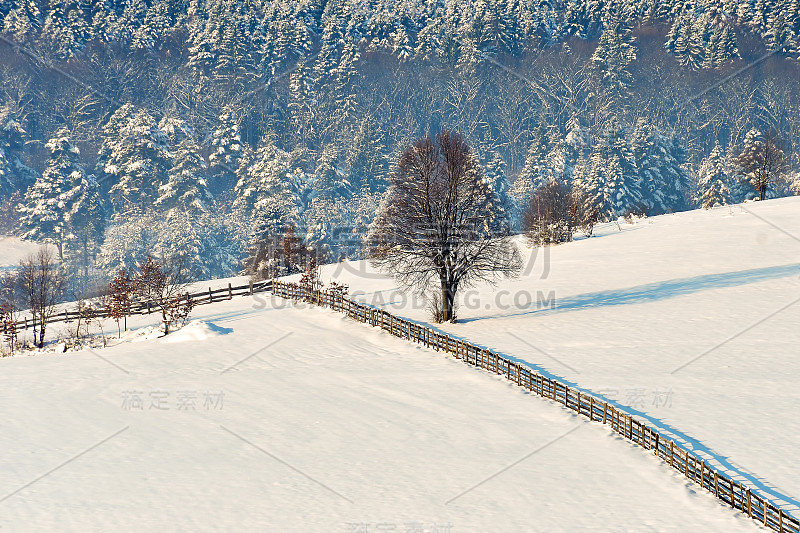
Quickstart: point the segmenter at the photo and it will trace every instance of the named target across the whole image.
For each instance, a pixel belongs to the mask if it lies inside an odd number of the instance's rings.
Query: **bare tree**
[[[9,348],[12,355],[15,350],[17,342],[17,330],[16,323],[17,319],[19,296],[19,290],[18,277],[14,272],[0,277],[0,332],[2,335],[2,339]]]
[[[188,272],[184,263],[180,261],[166,263],[148,255],[138,267],[140,273],[132,280],[135,293],[141,300],[157,307],[161,312],[165,335],[169,335],[170,327],[181,319],[185,321],[188,316],[192,306],[187,294],[184,289],[189,282]]]
[[[130,313],[130,308],[134,286],[131,278],[125,269],[121,269],[117,276],[109,283],[107,294],[108,307],[110,317],[118,324],[118,339],[121,335],[120,320],[124,320],[125,331],[127,331],[127,317]]]
[[[570,187],[560,181],[552,180],[535,190],[530,201],[523,213],[523,229],[532,245],[537,246],[558,244],[572,241],[574,235],[578,230],[590,237],[592,233],[593,227],[597,220],[597,214],[584,190],[577,187]]]
[[[27,257],[20,262],[19,279],[23,302],[27,305],[33,317],[34,323],[34,343],[41,349],[44,345],[47,321],[54,313],[56,306],[64,292],[65,282],[51,249],[47,246],[40,248],[38,252]],[[38,339],[37,336],[37,322],[38,324]]]
[[[521,268],[521,259],[518,251],[508,237],[508,227],[494,193],[486,181],[477,159],[461,135],[445,130],[434,137],[426,136],[407,148],[402,155],[397,168],[390,177],[390,190],[370,230],[369,255],[376,266],[392,273],[407,288],[426,293],[432,284],[438,284],[439,302],[434,318],[440,321],[453,321],[455,299],[458,289],[480,280],[494,282],[499,276],[516,276]]]
[[[759,196],[759,200],[764,200],[769,184],[774,183],[789,169],[788,160],[782,148],[777,133],[773,130],[769,130],[745,146],[736,158],[736,163],[741,167],[743,176],[747,180],[752,184]]]

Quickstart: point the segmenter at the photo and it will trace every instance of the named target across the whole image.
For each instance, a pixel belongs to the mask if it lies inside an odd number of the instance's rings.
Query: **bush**
[[[553,245],[572,241],[574,235],[578,230],[591,237],[593,227],[597,219],[595,210],[591,208],[588,196],[583,190],[574,187],[570,188],[566,184],[554,180],[539,187],[534,193],[528,206],[523,214],[523,229],[531,244],[535,246]]]

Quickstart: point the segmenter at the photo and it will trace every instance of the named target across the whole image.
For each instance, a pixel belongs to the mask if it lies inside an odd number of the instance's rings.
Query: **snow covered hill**
[[[29,241],[23,241],[15,237],[4,236],[0,235],[0,272],[6,271],[11,269],[18,265],[19,261],[28,255],[35,252],[38,248],[38,245]]]
[[[3,531],[317,531],[426,531],[753,531],[750,520],[718,503],[711,495],[698,491],[667,466],[614,435],[607,427],[586,421],[549,402],[528,395],[499,378],[324,310],[242,298],[196,309],[196,321],[163,340],[142,334],[118,345],[94,352],[0,359],[0,448],[0,525]],[[147,333],[149,321],[145,316],[135,324]]]
[[[156,315],[129,320],[134,330],[102,350],[0,359],[0,448],[0,526],[3,531],[148,531],[152,530],[393,531],[752,531],[756,525],[744,515],[730,510],[666,465],[601,426],[525,392],[502,379],[328,311],[258,295],[196,308],[189,326],[164,338],[158,338]],[[539,253],[523,278],[465,294],[459,322],[441,328],[523,359],[531,366],[611,397],[661,428],[687,441],[739,476],[752,475],[752,485],[776,500],[797,495],[796,459],[798,382],[797,346],[800,291],[799,201],[790,199],[703,212],[684,213],[602,228],[598,236]],[[326,266],[322,279],[347,279],[357,298],[424,321],[425,305],[396,291],[393,282],[359,262]],[[526,294],[542,305],[525,304]]]
[[[562,377],[577,387],[603,395],[685,443],[740,480],[796,510],[800,509],[800,461],[795,450],[800,431],[797,407],[800,402],[800,328],[800,197],[701,211],[693,211],[601,227],[596,237],[544,250],[528,250],[528,269],[519,279],[463,292],[458,323],[441,325],[441,329],[525,361],[535,369]],[[424,303],[397,291],[394,282],[361,262],[327,266],[322,278],[348,282],[358,299],[420,321],[428,320]]]

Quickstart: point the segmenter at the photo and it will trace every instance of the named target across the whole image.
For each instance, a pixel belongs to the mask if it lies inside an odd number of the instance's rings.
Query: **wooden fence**
[[[225,300],[229,300],[236,296],[245,296],[257,293],[271,291],[272,281],[268,280],[234,287],[229,283],[227,287],[214,290],[210,288],[206,291],[191,293],[185,296],[192,306],[203,305]],[[144,315],[159,311],[159,307],[149,301],[132,302],[126,313],[127,316]],[[66,310],[46,318],[45,324],[61,322],[69,322],[78,319],[85,315],[78,311]],[[25,318],[15,323],[18,332],[38,325],[40,321],[34,321],[34,319]],[[95,307],[92,312],[95,317],[107,318],[111,315],[108,309]]]
[[[594,421],[609,425],[619,435],[654,454],[693,482],[714,494],[719,500],[742,512],[770,529],[783,533],[800,533],[800,522],[768,499],[725,475],[679,444],[600,398],[573,389],[557,379],[546,377],[527,367],[493,352],[408,320],[397,317],[383,310],[349,300],[336,292],[306,289],[295,284],[273,281],[272,292],[282,298],[305,301],[341,312],[356,320],[382,329],[397,337],[422,344],[437,351],[444,351],[469,364],[503,376],[526,390],[559,403],[569,409]]]

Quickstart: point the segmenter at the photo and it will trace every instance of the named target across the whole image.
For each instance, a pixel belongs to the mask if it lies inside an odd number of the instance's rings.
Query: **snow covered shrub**
[[[187,293],[182,294],[177,294],[167,301],[164,314],[165,334],[169,331],[169,325],[177,325],[184,326],[193,308],[193,305]]]

